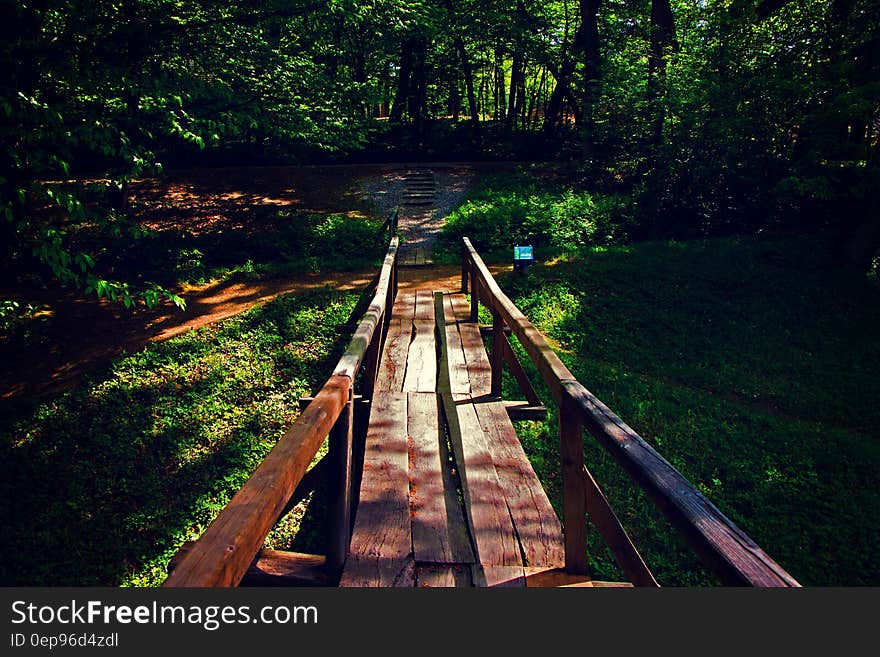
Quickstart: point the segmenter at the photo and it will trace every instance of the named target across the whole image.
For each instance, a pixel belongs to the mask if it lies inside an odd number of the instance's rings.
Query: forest
[[[685,473],[807,584],[878,584],[880,576],[869,539],[880,527],[877,432],[880,294],[880,4],[877,0],[241,0],[237,3],[167,0],[30,0],[0,4],[0,115],[0,351],[5,359],[0,426],[9,488],[60,476],[71,489],[65,502],[41,485],[23,505],[42,521],[16,513],[5,494],[4,527],[9,528],[0,579],[5,584],[156,584],[171,555],[227,501],[295,413],[296,400],[318,386],[342,344],[321,327],[342,322],[357,302],[356,291],[318,291],[251,310],[204,334],[194,331],[137,351],[111,327],[99,340],[123,359],[87,370],[85,379],[30,395],[19,384],[45,355],[74,358],[77,335],[95,331],[85,320],[58,329],[59,305],[93,304],[108,322],[197,312],[200,287],[219,280],[258,282],[367,269],[382,261],[382,207],[257,206],[241,201],[281,193],[254,187],[252,172],[291,166],[316,193],[348,199],[327,180],[400,162],[487,165],[446,218],[434,257],[441,266],[457,263],[459,238],[466,236],[494,262],[506,263],[513,242],[534,244],[539,262],[528,281],[502,277],[503,285],[583,376],[646,435]],[[140,510],[123,521],[132,542],[99,557],[83,544],[85,567],[60,552],[63,541],[84,527],[117,532],[120,508],[86,510],[121,485]],[[188,366],[240,373],[242,390],[213,389],[209,397],[173,401]],[[668,583],[708,584],[665,538],[651,548]],[[160,472],[180,449],[215,452],[216,459],[185,481],[160,481]],[[545,444],[549,424],[518,427],[538,475],[555,486]],[[122,450],[127,470],[91,483],[107,490],[88,490],[88,462],[104,451]],[[221,217],[224,231],[190,231],[182,217],[212,194],[227,195],[203,213]],[[199,173],[184,197],[155,191],[180,171]],[[809,504],[822,506],[821,516],[786,530],[784,515]],[[732,441],[746,441],[747,427],[782,437],[732,454]],[[203,432],[207,446],[166,445],[178,431]],[[699,454],[688,432],[729,435]],[[136,420],[152,427],[127,446],[117,444]],[[623,493],[626,517],[650,526],[638,504]],[[139,409],[121,426],[111,415],[132,404]],[[61,466],[47,456],[59,450],[78,464]],[[284,392],[260,392],[260,380],[273,379]],[[237,217],[245,217],[259,232],[236,232]],[[613,569],[606,554],[595,553],[593,566]],[[25,555],[49,553],[45,564],[26,563]],[[228,419],[253,402],[254,415]],[[634,334],[619,328],[638,316]],[[162,510],[180,495],[185,507]],[[272,341],[293,343],[295,357]],[[742,474],[759,469],[761,485]],[[254,362],[236,361],[253,347]]]

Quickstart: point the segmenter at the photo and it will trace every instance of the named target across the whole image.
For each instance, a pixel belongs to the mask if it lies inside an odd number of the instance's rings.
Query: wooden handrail
[[[564,511],[563,523],[566,528],[566,567],[577,571],[585,566],[585,541],[581,529],[572,524],[584,518],[584,496],[589,493],[583,472],[582,427],[586,428],[662,511],[709,570],[718,576],[724,584],[742,586],[799,586],[798,582],[743,532],[667,461],[578,381],[548,344],[543,336],[503,292],[468,238],[463,238],[462,267],[462,289],[466,292],[469,282],[472,296],[472,315],[476,313],[478,303],[482,302],[509,327],[533,362],[560,408],[562,442]],[[618,543],[625,545],[616,527]]]
[[[334,512],[340,534],[330,547],[328,558],[339,562],[348,541],[351,448],[353,383],[356,375],[367,354],[381,351],[382,321],[389,312],[396,294],[398,237],[392,237],[372,300],[345,352],[328,380],[225,508],[175,567],[164,583],[163,587],[217,587],[238,585],[305,474],[309,465],[329,434],[339,447],[331,446],[331,460],[336,467],[335,474],[342,488],[336,496],[343,501]],[[363,383],[371,389],[376,375],[374,368]]]

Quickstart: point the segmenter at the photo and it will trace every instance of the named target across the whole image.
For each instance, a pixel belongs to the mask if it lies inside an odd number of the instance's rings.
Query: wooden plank
[[[235,586],[241,581],[272,527],[296,488],[348,399],[351,383],[348,377],[332,376],[315,398],[270,452],[164,583],[165,587],[202,587]]]
[[[473,586],[471,575],[471,569],[469,565],[447,564],[418,564],[416,570],[416,579],[418,587],[468,588]]]
[[[263,549],[251,566],[242,580],[240,585],[245,587],[268,586],[329,586],[332,581],[326,571],[325,557],[318,555],[314,555]]]
[[[395,319],[404,320],[411,320],[414,318],[416,303],[416,290],[400,290],[392,308],[392,314]]]
[[[547,415],[547,410],[545,406],[541,405],[532,406],[528,401],[515,400],[504,400],[503,403],[506,410],[511,421],[542,421],[546,419]]]
[[[594,588],[631,588],[633,583],[625,582],[616,582],[592,580],[589,576],[568,573],[563,569],[548,569],[537,567],[539,568],[525,568],[526,578],[526,586],[532,588],[554,587],[575,588],[585,587]]]
[[[458,331],[454,297],[464,300],[461,295],[448,295],[443,295],[444,301],[444,316],[446,321],[443,333],[445,340],[447,359],[447,372],[449,377],[451,394],[456,401],[470,397],[470,381],[460,335]]]
[[[414,337],[410,345],[406,360],[406,370],[403,388],[404,392],[432,392],[436,391],[437,363],[435,325],[433,319],[429,320],[417,319],[413,321]]]
[[[484,432],[485,442],[490,453],[520,545],[527,566],[563,566],[565,562],[562,526],[550,502],[521,445],[502,402],[474,404],[476,413]]]
[[[391,319],[388,329],[388,333],[380,362],[377,379],[375,386],[375,394],[386,392],[402,392],[406,373],[406,361],[412,336],[412,324],[411,320],[395,318]]]
[[[588,469],[584,465],[583,470],[586,494],[585,502],[587,511],[614,556],[616,561],[630,581],[637,586],[648,587],[659,587],[658,583],[636,548],[608,502],[604,494]]]
[[[485,586],[493,588],[522,588],[526,587],[526,581],[523,566],[483,566],[483,573],[485,580]]]
[[[353,587],[414,586],[414,576],[409,499],[407,420],[407,396],[403,393],[382,393],[373,400],[369,427],[366,442],[361,490],[349,555],[339,585]]]
[[[418,290],[415,303],[414,314],[413,320],[423,320],[430,321],[433,325],[434,319],[434,304],[433,293],[429,290]]]
[[[491,366],[478,326],[472,323],[461,322],[458,326],[465,357],[470,384],[470,393],[472,398],[490,397],[492,388],[491,373]]]
[[[446,339],[441,339],[441,362],[438,379],[438,392],[440,396],[458,469],[476,560],[486,565],[523,565],[512,523],[490,455],[484,443],[483,430],[479,423],[473,404],[456,402],[453,398],[450,380],[450,347]],[[440,336],[446,336],[446,328],[443,295],[439,293],[435,296],[437,322]]]
[[[445,436],[440,430],[438,399],[434,393],[408,393],[409,476],[413,551],[416,562],[451,563],[472,563],[474,559],[467,528],[454,488],[444,478],[445,464],[448,457]]]
[[[449,307],[456,322],[464,322],[469,321],[469,306],[464,294],[448,294],[449,302]],[[448,312],[446,316],[450,316]]]
[[[476,560],[485,565],[523,565],[517,538],[506,502],[503,488],[499,481],[490,453],[486,445],[484,429],[480,422],[473,403],[452,403],[451,408],[444,401],[452,445],[455,452],[471,533],[476,550]]]
[[[325,556],[263,549],[256,556],[241,581],[240,586],[328,586],[331,582],[326,571],[326,561]],[[169,562],[168,569],[169,573],[175,569],[196,543],[196,541],[187,541]]]

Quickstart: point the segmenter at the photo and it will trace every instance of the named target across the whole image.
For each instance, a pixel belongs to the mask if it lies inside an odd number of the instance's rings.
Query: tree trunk
[[[480,132],[480,123],[472,69],[465,45],[457,23],[455,8],[452,0],[445,0],[445,6],[449,15],[451,25],[454,32],[454,43],[459,55],[463,75],[465,82],[469,111],[473,128],[474,137],[478,139]]]
[[[651,135],[652,145],[657,146],[662,143],[666,100],[665,88],[667,64],[667,55],[670,48],[674,47],[675,39],[674,19],[669,0],[652,0],[651,13],[650,46],[648,61],[648,82],[647,86],[648,100],[650,109]]]
[[[506,95],[504,65],[504,52],[500,47],[496,47],[494,54],[494,81],[495,79],[493,104],[494,108],[494,114],[493,118],[496,124],[505,121],[506,100]]]
[[[570,90],[571,79],[576,67],[578,55],[582,56],[585,68],[585,88],[581,96],[584,102],[590,100],[591,106],[585,105],[579,113],[583,116],[592,114],[593,90],[596,86],[600,74],[599,63],[598,10],[601,0],[579,0],[581,23],[574,36],[571,55],[564,59],[556,76],[557,83],[545,110],[543,131],[548,135],[553,134],[556,130],[566,94],[574,97]]]
[[[508,132],[513,130],[517,114],[517,104],[522,84],[522,59],[518,48],[513,54],[512,60],[511,77],[508,99],[507,118],[506,127]]]
[[[427,94],[426,62],[427,52],[427,41],[423,38],[418,38],[414,50],[412,76],[411,74],[409,109],[410,116],[414,123],[415,133],[419,138],[423,135],[426,116]]]
[[[400,122],[402,119],[404,107],[409,96],[410,84],[410,80],[413,64],[414,39],[409,37],[402,45],[397,87],[389,117],[392,122]]]

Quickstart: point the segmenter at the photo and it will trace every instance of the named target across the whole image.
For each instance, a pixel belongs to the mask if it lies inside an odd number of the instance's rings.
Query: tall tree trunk
[[[651,11],[650,47],[648,59],[648,78],[647,91],[650,110],[651,134],[652,144],[656,147],[662,143],[666,104],[666,98],[665,89],[668,51],[675,45],[675,34],[674,19],[669,0],[652,0]]]
[[[414,123],[415,135],[419,137],[423,136],[426,117],[427,93],[427,73],[426,69],[427,47],[427,41],[421,37],[416,40],[413,58],[413,66],[410,87],[409,114]]]
[[[517,104],[522,84],[522,58],[518,47],[514,52],[512,57],[511,76],[508,100],[506,128],[509,132],[513,130],[517,114]]]
[[[500,46],[495,48],[494,55],[494,92],[493,97],[494,114],[493,118],[496,124],[504,121],[505,117],[506,101],[505,76],[504,67],[504,54],[503,50]]]
[[[474,138],[478,138],[480,133],[480,124],[477,100],[474,83],[472,68],[456,16],[455,7],[452,0],[445,0],[444,4],[447,10],[454,33],[454,44],[460,59],[462,72],[465,82],[466,91]]]
[[[584,99],[588,98],[587,87],[592,89],[599,77],[598,10],[601,0],[579,0],[579,5],[581,22],[573,41],[571,54],[563,60],[556,76],[557,83],[546,106],[543,130],[548,136],[556,131],[566,95],[576,97],[570,90],[572,76],[576,68],[578,56],[582,56],[585,67],[585,91],[580,95]],[[592,114],[592,107],[584,107],[581,114]],[[588,95],[592,99],[592,92]]]
[[[401,54],[397,87],[389,117],[391,121],[398,122],[402,121],[403,111],[409,97],[410,81],[413,65],[414,39],[411,37],[404,41],[401,47]]]

